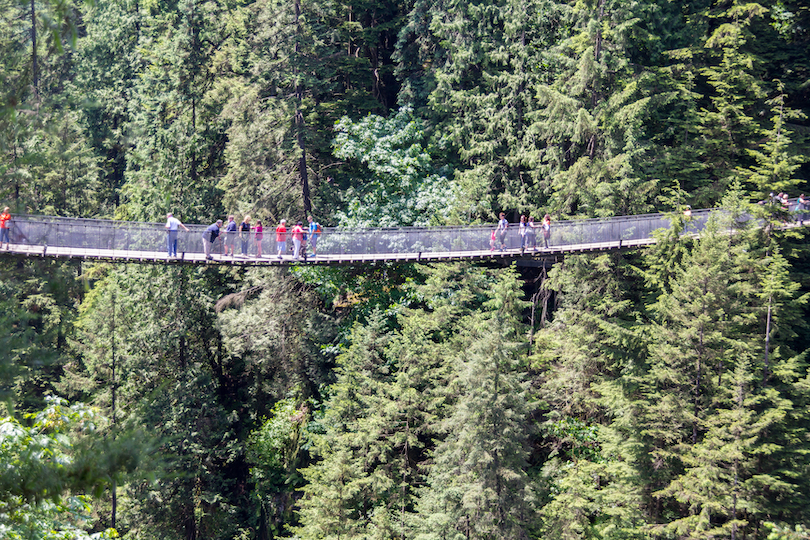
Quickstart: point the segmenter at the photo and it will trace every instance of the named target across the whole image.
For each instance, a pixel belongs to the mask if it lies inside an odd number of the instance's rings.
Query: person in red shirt
[[[5,207],[3,211],[0,215],[0,249],[2,249],[2,245],[5,240],[6,245],[6,249],[10,249],[10,230],[9,221],[11,220],[10,207]]]
[[[286,249],[286,241],[287,237],[286,220],[282,219],[276,229],[276,234],[277,250],[278,258],[281,259],[283,253]]]
[[[304,237],[304,233],[301,221],[298,221],[292,230],[291,234],[294,246],[294,259],[298,259],[301,252],[301,245],[303,241]]]

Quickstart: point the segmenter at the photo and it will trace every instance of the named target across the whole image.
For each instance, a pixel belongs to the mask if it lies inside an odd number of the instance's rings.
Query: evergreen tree
[[[322,423],[326,429],[324,434],[315,438],[315,453],[323,459],[302,471],[308,483],[302,489],[304,495],[300,503],[301,526],[295,530],[297,537],[314,539],[359,538],[388,538],[396,535],[396,518],[393,522],[391,513],[408,504],[401,496],[397,485],[400,477],[407,474],[407,454],[400,452],[388,435],[399,426],[386,416],[393,411],[389,405],[386,387],[395,375],[385,353],[390,337],[387,332],[385,318],[377,311],[365,326],[354,325],[350,347],[338,359],[337,382],[333,385]]]
[[[533,487],[527,472],[530,406],[528,396],[528,383],[520,371],[519,347],[514,340],[520,336],[521,329],[516,316],[524,305],[519,299],[517,284],[512,272],[504,272],[489,294],[484,313],[468,326],[462,339],[466,346],[455,358],[454,372],[448,388],[452,406],[438,426],[441,440],[432,454],[428,467],[426,486],[421,489],[415,522],[416,538],[425,539],[454,537],[459,534],[466,538],[528,538],[535,516]]]
[[[332,125],[343,115],[361,116],[368,112],[386,113],[397,88],[390,74],[390,57],[398,12],[398,2],[388,2],[368,6],[321,1],[310,3],[261,0],[249,6],[252,17],[239,20],[240,45],[230,63],[236,76],[222,116],[231,123],[226,154],[229,170],[218,185],[226,193],[226,204],[252,211],[267,211],[273,221],[301,212],[325,215],[337,201],[338,189],[348,185],[331,167],[335,166],[330,150]]]
[[[658,16],[649,4],[601,0],[578,3],[570,7],[559,5],[560,18],[568,32],[552,45],[545,58],[549,67],[547,77],[536,86],[540,109],[530,130],[541,135],[543,149],[540,171],[547,179],[553,209],[564,215],[604,216],[643,213],[649,211],[660,189],[656,178],[646,175],[644,161],[656,159],[647,128],[647,121],[658,108],[671,101],[676,90],[665,77],[654,77],[650,67],[651,59],[632,53],[634,46],[644,50],[654,38],[641,29],[643,23]]]
[[[658,505],[650,517],[656,531],[699,538],[723,536],[743,537],[758,529],[773,504],[760,488],[766,485],[780,498],[801,489],[792,474],[786,474],[786,464],[801,458],[790,450],[792,428],[791,411],[804,400],[802,387],[796,385],[798,367],[787,351],[780,355],[780,369],[784,376],[775,388],[767,383],[769,319],[777,312],[782,321],[795,320],[795,285],[789,282],[782,257],[769,255],[762,247],[757,230],[727,233],[731,221],[711,220],[692,249],[677,268],[667,290],[663,290],[655,306],[654,343],[650,349],[647,372],[638,376],[640,394],[636,400],[645,444],[649,445],[650,461],[646,468]],[[665,518],[669,511],[678,517]]]
[[[213,300],[222,292],[216,275],[179,267],[168,269],[156,266],[127,268],[100,274],[100,279],[83,304],[74,363],[69,366],[61,388],[67,393],[83,396],[109,411],[120,429],[142,427],[160,452],[142,465],[153,477],[118,487],[130,503],[119,511],[117,528],[140,538],[187,538],[235,535],[251,515],[251,505],[247,504],[249,473],[244,456],[245,435],[256,425],[241,423],[238,404],[233,402],[232,374],[215,323]]]
[[[630,292],[636,280],[634,269],[625,258],[601,255],[570,257],[552,269],[543,287],[555,293],[558,302],[552,320],[537,332],[532,362],[537,372],[536,383],[545,415],[542,427],[539,486],[541,523],[538,528],[538,536],[561,538],[643,538],[648,498],[645,492],[644,463],[647,457],[646,447],[640,435],[633,392],[638,383],[634,380],[641,369],[639,359],[646,351],[646,336],[638,326],[636,300]]]
[[[170,210],[185,216],[186,221],[204,223],[220,212],[219,194],[216,189],[216,180],[222,173],[223,164],[221,151],[225,138],[224,128],[219,118],[219,104],[212,93],[215,55],[228,37],[227,21],[230,7],[218,1],[182,0],[163,9],[154,6],[150,15],[141,22],[143,65],[129,101],[130,119],[128,127],[132,136],[132,150],[127,153],[126,183],[122,188],[124,208],[118,210],[118,216],[128,219],[152,221],[159,220]]]
[[[784,420],[789,403],[779,399],[769,407],[764,407],[766,402],[775,398],[773,391],[761,393],[755,391],[756,379],[746,354],[743,350],[735,359],[735,368],[728,374],[729,384],[719,388],[712,405],[713,411],[703,424],[705,432],[703,438],[682,456],[685,472],[670,483],[658,496],[671,496],[688,508],[688,514],[666,524],[660,528],[675,535],[693,538],[743,538],[758,527],[752,520],[767,514],[758,494],[763,485],[780,492],[788,488],[783,479],[759,467],[759,456],[771,452],[774,448],[766,442],[768,433]]]
[[[783,83],[777,82],[778,94],[765,102],[771,108],[770,129],[761,129],[765,139],[760,148],[749,149],[748,153],[756,162],[742,173],[747,177],[752,192],[760,201],[768,198],[770,193],[790,191],[796,188],[800,182],[796,175],[801,166],[807,159],[793,142],[793,131],[789,127],[790,122],[806,118],[805,114],[786,106],[787,97],[783,92]]]
[[[438,148],[447,148],[448,158],[460,163],[455,177],[461,188],[463,204],[460,210],[474,218],[490,219],[492,212],[502,208],[525,212],[540,205],[543,187],[537,166],[541,156],[536,134],[530,127],[532,118],[540,107],[534,95],[542,61],[539,51],[550,43],[555,12],[547,3],[504,0],[492,3],[458,2],[415,2],[409,14],[398,44],[399,73],[405,83],[399,101],[414,106],[419,114],[429,119],[434,128],[432,132]]]
[[[142,20],[149,12],[140,10],[138,1],[122,2],[98,2],[82,7],[83,32],[78,41],[72,64],[73,76],[67,91],[75,108],[81,112],[85,133],[99,160],[99,165],[103,170],[95,197],[99,200],[101,217],[113,217],[120,202],[120,190],[125,181],[126,157],[129,150],[133,133],[129,131],[130,121],[136,110],[129,108],[129,100],[133,94],[139,73],[143,66],[142,49],[138,46]]]
[[[60,263],[55,261],[7,258],[0,262],[0,367],[0,398],[22,412],[43,409],[45,395],[54,393],[64,365],[69,358],[68,341],[76,314],[76,304],[81,301],[83,293],[81,283],[76,279],[80,267],[74,263]]]

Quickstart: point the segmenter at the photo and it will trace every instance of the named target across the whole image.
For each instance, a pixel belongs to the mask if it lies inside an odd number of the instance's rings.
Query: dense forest
[[[462,0],[0,0],[0,206],[22,213],[160,222],[169,211],[188,224],[250,214],[270,224],[313,216],[324,226],[455,225],[550,214],[554,220],[670,212],[674,223],[652,248],[569,257],[547,268],[490,263],[268,268],[104,264],[0,255],[0,537],[11,539],[121,538],[142,540],[295,538],[302,540],[810,539],[810,327],[810,248],[804,228],[780,228],[790,217],[780,205],[758,204],[772,193],[810,191],[810,8],[804,0]],[[685,234],[684,206],[725,208],[698,238]]]

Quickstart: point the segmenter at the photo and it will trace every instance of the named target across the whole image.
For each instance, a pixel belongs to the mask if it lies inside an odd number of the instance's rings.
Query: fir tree
[[[441,440],[432,454],[425,487],[421,490],[415,520],[416,538],[424,539],[451,538],[460,535],[466,538],[527,538],[535,522],[534,489],[526,471],[528,455],[529,419],[531,408],[528,396],[528,383],[520,371],[519,347],[513,341],[521,331],[514,314],[523,306],[518,297],[513,276],[506,272],[494,287],[484,313],[465,334],[466,352],[456,357],[455,373],[449,387],[454,405],[440,425]]]

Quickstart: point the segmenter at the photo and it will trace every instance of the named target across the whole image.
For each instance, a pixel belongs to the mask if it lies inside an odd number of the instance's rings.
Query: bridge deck
[[[216,254],[208,261],[202,252],[178,253],[178,257],[169,257],[165,251],[108,249],[17,244],[11,244],[10,249],[0,252],[35,257],[68,258],[114,262],[182,264],[208,265],[283,266],[302,264],[323,266],[360,264],[380,262],[409,262],[422,263],[467,260],[501,260],[528,259],[541,260],[566,254],[638,248],[652,244],[654,240],[650,238],[637,240],[600,242],[552,246],[548,248],[528,249],[508,248],[503,251],[491,250],[439,251],[404,253],[336,254],[320,254],[297,259],[286,253],[281,259],[274,255],[237,255],[231,256]]]
[[[407,227],[352,230],[327,227],[318,242],[318,256],[295,260],[287,250],[282,258],[275,256],[275,231],[266,231],[262,239],[252,233],[245,240],[249,255],[224,256],[224,242],[233,243],[235,252],[241,252],[241,240],[236,236],[221,235],[213,245],[213,260],[206,260],[203,251],[203,225],[188,225],[190,230],[178,233],[178,258],[167,255],[167,234],[162,223],[146,223],[19,215],[13,217],[11,229],[11,248],[0,252],[32,257],[73,258],[114,262],[213,265],[274,266],[303,264],[312,265],[343,265],[382,262],[415,262],[420,263],[461,260],[523,260],[527,265],[552,262],[567,254],[639,248],[655,243],[654,231],[671,227],[670,217],[659,214],[557,222],[553,224],[548,248],[522,250],[518,225],[511,224],[507,232],[504,251],[491,249],[492,226],[464,227]],[[700,234],[713,210],[695,210],[683,234]],[[536,244],[543,246],[542,230],[536,228]],[[801,226],[805,222],[798,220],[783,227]],[[255,255],[260,244],[265,255],[261,258]],[[797,214],[800,219],[810,216]]]

